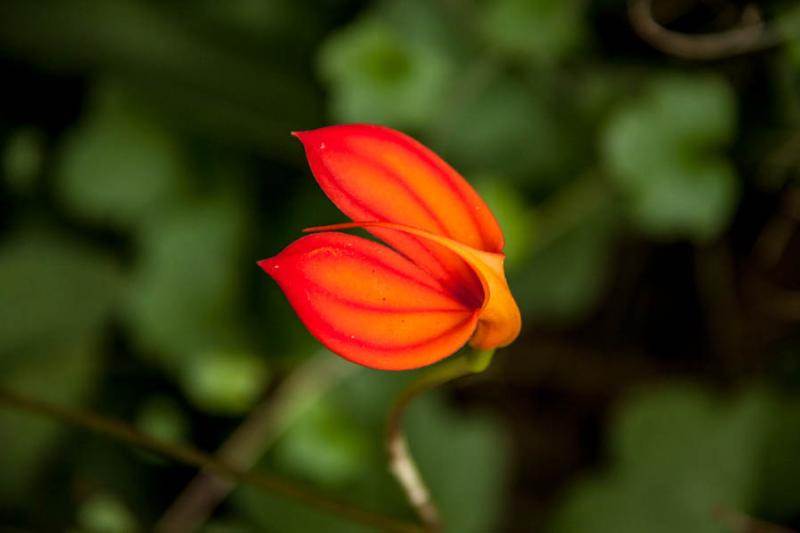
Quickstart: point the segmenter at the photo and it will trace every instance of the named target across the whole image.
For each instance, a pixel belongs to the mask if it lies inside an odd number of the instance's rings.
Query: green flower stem
[[[269,474],[238,468],[193,447],[163,442],[137,431],[126,423],[86,411],[64,407],[6,390],[0,389],[0,405],[38,415],[93,431],[169,458],[204,470],[241,484],[246,484],[333,514],[350,521],[383,531],[401,533],[422,533],[419,526],[366,510],[347,503],[334,500],[311,489],[294,484]]]
[[[409,450],[407,439],[402,427],[403,418],[411,401],[425,392],[450,381],[472,374],[483,372],[491,362],[495,350],[472,350],[461,356],[449,359],[433,367],[427,372],[411,383],[402,391],[392,406],[387,420],[386,443],[390,470],[402,488],[410,504],[414,509],[428,532],[436,532],[441,531],[442,526],[438,510],[431,497],[428,489]]]

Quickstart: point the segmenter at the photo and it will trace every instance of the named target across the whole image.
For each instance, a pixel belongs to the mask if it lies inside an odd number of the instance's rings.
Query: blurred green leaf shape
[[[524,266],[527,259],[532,251],[537,229],[534,212],[529,208],[521,192],[505,181],[487,176],[481,176],[472,183],[497,218],[506,240],[504,251],[506,258],[506,265],[509,270]]]
[[[110,494],[100,493],[92,496],[82,503],[78,509],[77,518],[81,533],[135,533],[140,531],[135,517],[122,501]]]
[[[776,28],[785,39],[790,48],[790,52],[792,59],[799,60],[800,56],[797,51],[800,47],[800,5],[794,5],[787,3],[782,11],[775,18],[775,24]]]
[[[502,513],[507,475],[509,446],[496,419],[479,412],[460,413],[447,406],[440,395],[432,394],[418,399],[410,409],[407,419],[407,429],[410,446],[441,513],[446,533],[488,533],[496,530]]]
[[[185,165],[176,140],[168,130],[129,101],[117,88],[107,84],[97,88],[89,112],[66,139],[62,148],[58,174],[57,191],[63,203],[73,212],[79,216],[97,223],[126,227],[143,221],[163,208],[180,187],[185,176]]]
[[[367,14],[333,35],[323,44],[319,58],[321,76],[331,89],[331,107],[335,120],[345,122],[367,122],[385,124],[403,128],[411,128],[425,125],[446,97],[447,89],[452,80],[453,67],[447,53],[431,42],[414,38],[401,28],[396,27],[379,14]]]
[[[102,337],[102,327],[115,309],[122,287],[121,277],[114,260],[87,247],[72,242],[67,238],[41,229],[27,229],[11,236],[0,251],[0,309],[5,310],[0,325],[0,384],[58,404],[77,405],[91,390],[99,371],[98,344]],[[40,472],[41,465],[63,427],[26,414],[0,410],[0,441],[2,445],[0,456],[0,492],[6,497],[26,497],[29,485]]]
[[[135,421],[136,428],[143,433],[164,442],[180,442],[184,441],[189,432],[189,420],[177,402],[168,396],[159,395],[148,397],[137,413]]]
[[[3,148],[3,173],[9,188],[20,194],[30,193],[35,186],[43,164],[45,148],[45,141],[43,132],[31,127],[16,130],[9,138]]]
[[[587,30],[585,26],[584,2],[577,0],[484,0],[480,20],[484,31],[490,43],[506,52],[531,58],[540,63],[553,63],[565,57],[579,46],[585,38]]]
[[[169,370],[180,373],[183,363],[191,364],[195,355],[220,350],[236,350],[246,346],[237,314],[240,285],[240,254],[244,228],[244,215],[241,204],[231,194],[219,193],[215,197],[187,199],[170,206],[157,216],[149,217],[138,233],[139,257],[134,269],[126,300],[125,319],[135,339],[144,351]]]
[[[59,405],[78,405],[90,394],[100,372],[96,342],[86,341],[54,347],[48,352],[4,372],[0,378],[0,386],[8,387]],[[27,503],[36,482],[42,474],[45,462],[50,458],[58,438],[66,428],[56,423],[29,414],[0,409],[0,441],[3,447],[0,456],[0,494],[5,502],[11,503],[20,498],[19,504]]]
[[[778,490],[786,488],[786,483],[800,475],[800,462],[796,457],[797,448],[790,445],[800,440],[800,404],[755,388],[737,397],[729,398],[713,397],[698,386],[671,384],[638,394],[624,404],[610,430],[610,445],[613,462],[606,473],[578,482],[569,489],[549,531],[556,533],[597,532],[708,533],[728,531],[714,516],[715,509],[724,508],[763,517],[764,507],[759,507],[759,494],[776,481]],[[783,508],[771,511],[797,511],[800,501],[794,490],[794,495],[782,499]],[[788,518],[786,514],[770,514],[771,519]],[[763,477],[766,473],[778,473],[776,480]],[[790,439],[777,442],[774,438],[780,434]],[[775,471],[782,464],[783,472]]]
[[[304,419],[294,424],[278,444],[271,458],[276,464],[270,467],[314,481],[363,506],[399,517],[410,517],[412,513],[387,468],[383,437],[386,413],[390,404],[408,377],[360,369],[319,400],[318,406],[308,411]],[[420,398],[412,407],[406,420],[410,445],[447,525],[446,533],[490,533],[496,530],[504,496],[503,492],[507,479],[508,446],[499,423],[487,414],[457,411],[447,405],[439,391]],[[234,502],[261,530],[272,533],[305,533],[309,531],[324,531],[328,533],[353,533],[367,530],[285,500],[244,488],[235,493]],[[323,449],[328,446],[334,447],[335,451]]]
[[[730,87],[720,78],[672,74],[660,77],[650,84],[644,94],[623,106],[610,120],[603,135],[603,148],[611,177],[626,197],[631,218],[648,235],[663,238],[689,238],[701,241],[714,238],[726,229],[736,205],[739,190],[734,170],[722,151],[734,134],[736,113],[734,96]]]
[[[483,65],[476,64],[471,72],[474,82],[464,81],[463,85],[440,108],[434,119],[436,135],[434,139],[441,152],[458,167],[481,172],[498,172],[538,192],[549,192],[573,176],[575,163],[582,157],[575,148],[582,143],[581,135],[586,131],[574,128],[561,112],[565,108],[551,105],[555,97],[548,86],[533,87],[509,75],[496,72],[496,66],[487,63]]]
[[[181,384],[187,396],[196,406],[209,413],[228,415],[237,415],[245,413],[252,408],[265,391],[269,380],[269,372],[265,359],[249,353],[228,351],[211,351],[198,354],[183,364]]]
[[[122,276],[114,260],[107,255],[71,241],[66,237],[45,230],[29,229],[12,234],[0,251],[0,309],[6,310],[0,323],[0,368],[5,369],[20,361],[28,361],[33,357],[96,337],[98,328],[105,322],[118,303],[122,288]]]
[[[363,473],[363,458],[370,448],[366,434],[353,424],[346,414],[325,402],[316,402],[314,406],[303,416],[277,445],[274,453],[276,461],[293,472],[322,486],[335,488],[345,486]]]
[[[528,262],[509,271],[509,281],[526,319],[557,323],[579,319],[592,310],[602,295],[612,263],[613,246],[618,233],[618,209],[603,186],[590,177],[578,181],[569,188],[565,188],[551,204],[539,211],[536,221],[537,235]]]

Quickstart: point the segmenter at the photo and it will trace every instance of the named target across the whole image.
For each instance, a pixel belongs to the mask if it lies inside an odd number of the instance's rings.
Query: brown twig
[[[655,19],[652,9],[652,0],[629,0],[629,17],[632,27],[642,39],[663,52],[681,58],[691,60],[711,60],[722,59],[766,49],[780,44],[782,37],[777,31],[767,26],[756,16],[754,21],[729,30],[713,33],[692,35],[671,30],[665,27]]]
[[[347,520],[383,531],[402,533],[418,533],[422,531],[419,526],[366,510],[348,503],[338,501],[309,488],[300,486],[269,474],[238,468],[193,447],[163,442],[137,431],[126,423],[82,410],[63,407],[6,390],[0,390],[0,404],[29,413],[46,417],[90,430],[166,457],[213,473],[226,479],[258,488],[335,515]]]
[[[217,453],[217,457],[228,464],[243,470],[250,470],[274,441],[295,418],[303,411],[303,407],[310,404],[333,385],[351,373],[355,367],[325,353],[311,359],[289,375],[272,396],[255,409],[224,443]],[[156,531],[163,533],[179,533],[196,530],[206,521],[216,507],[230,492],[235,486],[235,482],[206,471],[197,474],[166,511],[156,525]]]

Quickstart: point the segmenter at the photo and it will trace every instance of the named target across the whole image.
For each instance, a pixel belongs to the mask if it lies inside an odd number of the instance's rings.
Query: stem
[[[405,493],[407,499],[421,520],[427,532],[441,532],[442,525],[438,510],[431,497],[428,489],[411,454],[406,436],[402,428],[403,418],[412,400],[425,392],[450,381],[472,374],[484,371],[490,364],[495,350],[475,350],[458,357],[452,358],[432,368],[418,379],[409,384],[400,394],[391,408],[387,421],[386,442],[390,470]]]
[[[230,436],[216,453],[218,458],[230,465],[243,470],[250,470],[276,439],[320,397],[333,386],[352,373],[355,365],[345,364],[326,353],[314,357],[294,371],[286,378],[273,395],[251,412],[246,419]],[[198,530],[211,515],[216,507],[235,486],[234,482],[207,471],[200,471],[179,495],[158,521],[155,528],[159,533],[178,533]]]
[[[652,11],[652,0],[629,0],[629,18],[634,29],[642,39],[664,52],[684,59],[695,60],[717,60],[766,49],[780,44],[784,38],[775,30],[765,25],[752,7],[749,13],[754,21],[726,31],[706,34],[692,35],[667,29],[655,20]]]
[[[0,389],[0,404],[33,414],[39,415],[96,432],[172,459],[216,474],[224,478],[261,489],[338,516],[352,522],[361,524],[384,531],[403,533],[420,533],[419,526],[366,510],[350,504],[332,499],[313,490],[284,480],[272,475],[235,467],[193,447],[173,444],[158,440],[137,431],[126,423],[82,410],[67,408],[29,397],[18,393]]]

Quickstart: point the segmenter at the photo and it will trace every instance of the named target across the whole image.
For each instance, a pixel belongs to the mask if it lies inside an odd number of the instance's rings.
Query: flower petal
[[[327,127],[294,134],[303,142],[311,170],[324,192],[340,210],[353,220],[371,220],[406,225],[444,236],[477,249],[499,253],[503,247],[503,235],[491,211],[464,178],[433,152],[415,140],[395,130],[373,125],[344,125]],[[417,236],[387,229],[371,228],[370,232],[400,252],[444,284],[468,304],[475,304],[481,296],[480,284],[470,269],[454,253]]]
[[[374,125],[341,125],[294,133],[303,142],[311,169],[323,190],[340,209],[353,220],[375,220],[406,225],[444,236],[477,249],[497,253],[503,249],[503,235],[491,211],[465,179],[437,155],[417,141],[398,131]]]
[[[443,287],[436,279],[393,250],[383,245],[352,235],[332,232],[309,235],[294,242],[275,257],[261,261],[259,265],[276,280],[303,322],[313,335],[334,352],[352,361],[372,368],[400,370],[425,366],[454,353],[470,339],[477,325],[479,309],[467,306]]]
[[[482,349],[489,349],[506,346],[515,340],[521,329],[521,317],[519,309],[508,286],[504,272],[505,255],[475,249],[451,239],[410,227],[395,224],[379,222],[353,222],[305,229],[306,232],[351,228],[383,228],[410,234],[432,242],[453,252],[472,268],[482,284],[484,299],[480,310],[477,328],[470,342],[472,346]]]

